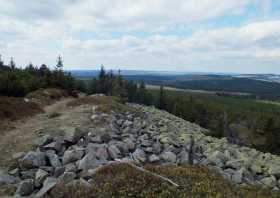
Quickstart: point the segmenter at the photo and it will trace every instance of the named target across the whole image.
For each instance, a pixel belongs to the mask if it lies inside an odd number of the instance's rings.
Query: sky
[[[24,66],[31,62],[36,65],[46,64],[54,67],[58,54],[62,55],[64,62],[65,69],[97,69],[102,64],[109,69],[169,71],[225,72],[244,73],[280,73],[280,1],[274,0],[127,0],[0,0],[0,52],[5,62],[9,62],[10,57],[14,57],[17,66]]]

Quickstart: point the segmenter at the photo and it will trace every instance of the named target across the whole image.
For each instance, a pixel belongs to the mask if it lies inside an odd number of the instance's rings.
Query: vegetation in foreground
[[[141,198],[150,197],[164,197],[168,198],[173,197],[216,197],[226,197],[267,198],[279,197],[280,193],[254,187],[239,187],[235,186],[228,181],[224,179],[219,175],[210,170],[206,167],[198,166],[177,166],[173,165],[167,166],[161,166],[147,165],[145,169],[169,178],[174,182],[180,185],[180,187],[176,187],[156,177],[138,170],[128,164],[120,164],[118,165],[108,165],[100,169],[94,176],[92,187],[74,186],[67,186],[59,185],[46,197],[55,198],[77,197],[81,198],[96,197],[104,198],[111,197],[137,197]]]

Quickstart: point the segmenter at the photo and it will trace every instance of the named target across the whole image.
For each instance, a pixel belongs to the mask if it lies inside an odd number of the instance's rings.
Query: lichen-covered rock
[[[176,155],[173,153],[169,151],[165,152],[163,152],[160,156],[161,159],[165,162],[172,163],[176,163]]]
[[[276,187],[278,183],[277,182],[276,178],[273,176],[269,176],[271,177],[266,177],[262,179],[261,178],[261,183],[262,183],[268,187],[272,188]]]
[[[138,148],[139,149],[136,149],[132,155],[135,161],[139,163],[145,163],[146,161],[146,155],[144,151]]]

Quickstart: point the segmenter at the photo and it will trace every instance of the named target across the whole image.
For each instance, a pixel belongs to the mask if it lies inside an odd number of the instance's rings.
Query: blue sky
[[[60,54],[64,57],[65,69],[96,69],[102,64],[111,69],[165,70],[182,71],[257,73],[280,73],[280,2],[276,0],[155,0],[69,0],[31,0],[27,1],[17,0],[0,0],[0,52],[7,63],[13,55],[18,66],[24,66],[31,61],[38,66],[44,63],[51,66],[55,65],[56,57]]]

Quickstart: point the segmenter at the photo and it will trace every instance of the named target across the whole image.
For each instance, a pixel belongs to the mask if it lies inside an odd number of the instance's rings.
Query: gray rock
[[[58,156],[56,154],[50,153],[46,153],[47,159],[48,159],[51,166],[55,168],[56,167],[62,166],[61,165],[61,163]]]
[[[80,128],[72,127],[64,127],[59,129],[63,132],[64,136],[64,140],[68,142],[75,143],[79,141],[81,137],[85,135],[86,133],[86,132],[81,130]]]
[[[268,171],[269,174],[272,175],[273,175],[280,178],[280,164],[270,164]]]
[[[144,151],[138,148],[139,149],[136,149],[134,153],[132,155],[134,160],[139,163],[145,163],[146,159],[146,155]]]
[[[43,186],[40,190],[40,191],[35,194],[35,197],[37,198],[41,198],[48,192],[53,188],[55,187],[58,181],[58,180],[54,178],[48,177],[44,182]]]
[[[116,147],[118,146],[112,145],[111,144],[108,148],[108,151],[110,158],[114,160],[119,158],[121,154],[120,150]]]
[[[160,154],[162,149],[162,146],[160,142],[155,142],[157,143],[153,144],[153,150],[155,154]]]
[[[220,166],[218,167],[223,167],[227,160],[226,156],[221,152],[219,151],[215,151],[213,154],[208,157],[208,160],[211,162],[215,165]]]
[[[59,152],[62,148],[62,142],[60,141],[56,141],[54,142],[53,142],[44,146],[43,148],[46,150],[51,150],[58,151]]]
[[[53,140],[53,139],[50,135],[46,134],[48,135],[44,135],[44,136],[37,139],[35,143],[36,143],[36,145],[40,147],[43,146],[44,146],[52,142]]]
[[[19,179],[15,177],[10,175],[6,172],[4,170],[0,170],[0,186],[3,185],[10,184],[14,184],[18,182],[19,180]]]
[[[92,137],[89,138],[90,142],[94,143],[98,143],[101,144],[102,143],[101,136],[99,135]]]
[[[58,178],[59,182],[61,182],[65,184],[66,184],[72,181],[76,178],[76,174],[72,172],[65,172]]]
[[[148,162],[154,163],[159,162],[160,159],[157,155],[153,154],[154,155],[150,155],[148,159],[150,161]]]
[[[243,160],[231,160],[226,162],[226,167],[232,168],[237,170],[241,168],[243,165]]]
[[[65,167],[61,166],[62,167],[56,167],[53,175],[56,179],[57,178],[62,175],[65,171]]]
[[[49,173],[41,169],[40,169],[36,172],[35,179],[34,183],[36,187],[40,187],[43,183],[46,178],[48,177]]]
[[[97,159],[95,154],[93,153],[89,153],[83,157],[78,163],[78,170],[86,170],[95,168],[106,163],[106,161],[99,160]]]
[[[21,179],[25,180],[26,179],[34,179],[37,171],[37,169],[29,169],[31,170],[21,171]]]
[[[45,153],[41,152],[37,152],[31,151],[27,153],[23,159],[19,161],[21,166],[21,167],[25,168],[29,168],[36,167],[45,166],[46,164],[46,158]]]
[[[65,172],[77,172],[78,169],[75,163],[70,163],[66,165],[65,168]]]
[[[22,196],[28,196],[32,194],[34,190],[34,180],[30,179],[28,179],[23,181],[19,184],[19,185],[17,189],[16,194]]]
[[[241,184],[242,183],[243,175],[243,170],[241,169],[237,171],[232,175],[232,178],[233,182],[238,183],[236,184]]]
[[[105,145],[100,146],[97,150],[96,153],[95,152],[97,158],[101,160],[107,160],[109,159],[109,155],[107,150],[107,146]]]
[[[9,175],[11,175],[16,177],[19,176],[20,170],[19,168],[15,168],[15,169],[9,171]],[[1,171],[0,171],[0,178],[1,178]],[[0,184],[0,185],[2,185]],[[1,180],[1,179],[0,179]],[[1,183],[1,182],[0,182]]]
[[[102,145],[101,144],[93,143],[89,143],[86,148],[86,154],[91,153],[91,152],[96,153],[96,152]]]
[[[178,163],[182,165],[188,165],[189,163],[189,154],[186,150],[182,150],[179,154],[178,156],[179,160],[178,158]]]
[[[166,162],[171,163],[176,163],[176,156],[173,152],[167,151],[165,152],[163,152],[160,156],[161,159]]]
[[[129,150],[127,146],[124,142],[120,141],[117,141],[114,145],[119,149],[120,153],[127,154],[129,153]]]
[[[68,151],[64,151],[66,152],[64,153],[62,161],[64,165],[69,163],[74,162],[78,160],[82,159],[83,155],[84,155],[84,151],[82,150],[66,150]]]

